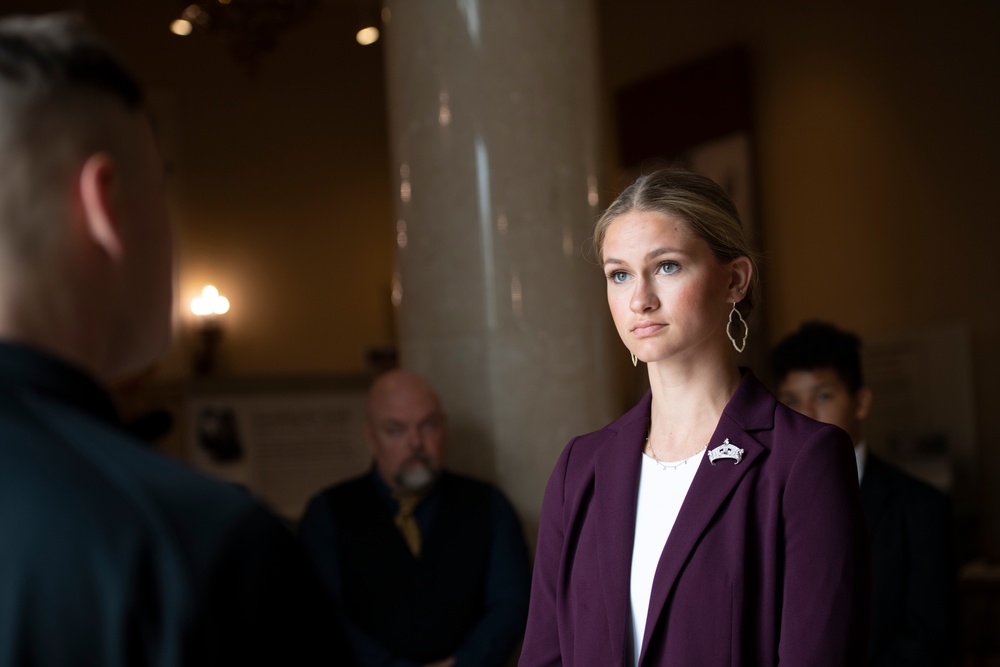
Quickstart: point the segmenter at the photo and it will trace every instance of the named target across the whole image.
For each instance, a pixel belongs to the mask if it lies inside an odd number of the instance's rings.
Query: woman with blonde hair
[[[527,630],[520,666],[665,665],[687,667],[788,665],[843,666],[862,664],[867,614],[867,564],[856,470],[850,438],[837,427],[815,422],[785,407],[733,356],[743,351],[748,333],[746,318],[758,298],[759,285],[753,257],[735,206],[720,186],[702,176],[675,168],[643,175],[620,195],[596,223],[595,244],[606,276],[609,307],[617,329],[633,360],[646,363],[651,389],[632,410],[599,431],[574,438],[564,449],[547,486],[543,504]]]

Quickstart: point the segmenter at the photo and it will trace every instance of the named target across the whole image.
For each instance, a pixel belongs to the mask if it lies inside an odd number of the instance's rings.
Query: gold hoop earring
[[[737,303],[735,300],[727,319],[726,333],[734,348],[738,353],[742,353],[745,348],[749,334],[749,327],[737,307]],[[742,338],[742,343],[738,344],[731,332],[730,328],[733,323],[733,313],[735,313],[738,321],[743,326],[744,330]]]
[[[638,362],[636,355],[633,353],[630,354],[633,366],[636,367],[637,365],[637,360]]]

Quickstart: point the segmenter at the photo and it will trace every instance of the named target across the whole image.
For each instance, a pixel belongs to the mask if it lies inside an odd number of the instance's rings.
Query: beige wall
[[[233,301],[220,361],[231,374],[250,375],[357,373],[364,370],[366,348],[391,342],[393,336],[389,298],[393,241],[380,50],[364,50],[352,41],[351,6],[338,9],[335,3],[322,4],[310,24],[289,30],[274,53],[264,59],[259,76],[251,80],[235,67],[218,43],[202,40],[200,44],[173,39],[174,62],[157,63],[154,86],[167,93],[173,105],[177,158],[176,217],[180,230],[180,261],[178,271],[179,321],[185,323],[187,304],[205,282],[215,282]],[[184,374],[189,353],[182,335],[164,371]]]

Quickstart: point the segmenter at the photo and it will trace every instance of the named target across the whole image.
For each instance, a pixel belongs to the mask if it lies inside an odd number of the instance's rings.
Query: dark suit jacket
[[[289,530],[240,489],[206,478],[146,448],[122,430],[109,395],[83,372],[45,353],[26,346],[0,343],[0,578],[0,665],[47,667],[95,667],[312,664],[340,664],[332,612],[317,595],[319,584],[305,576],[308,567]]]
[[[864,510],[869,526],[872,555],[872,628],[868,665],[880,667],[903,665],[910,667],[939,667],[948,664],[955,646],[957,585],[953,549],[953,531],[950,501],[946,495],[869,453],[865,462],[861,488]]]
[[[741,462],[703,459],[667,541],[655,575],[639,664],[693,667],[746,666],[857,667],[863,659],[867,626],[867,550],[855,462],[850,439],[841,429],[808,419],[780,404],[747,370],[724,412],[708,447],[713,449],[727,440],[745,451]],[[649,424],[651,395],[647,395],[634,409],[602,430],[572,440],[562,454],[549,481],[543,503],[528,624],[520,664],[609,667],[626,664],[630,603],[629,588],[641,451]]]

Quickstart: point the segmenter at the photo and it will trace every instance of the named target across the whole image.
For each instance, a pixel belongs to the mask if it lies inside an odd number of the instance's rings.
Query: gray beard
[[[421,458],[409,461],[404,465],[397,475],[395,480],[398,487],[404,490],[415,492],[424,490],[433,484],[437,479],[439,475],[439,470],[428,461]]]

